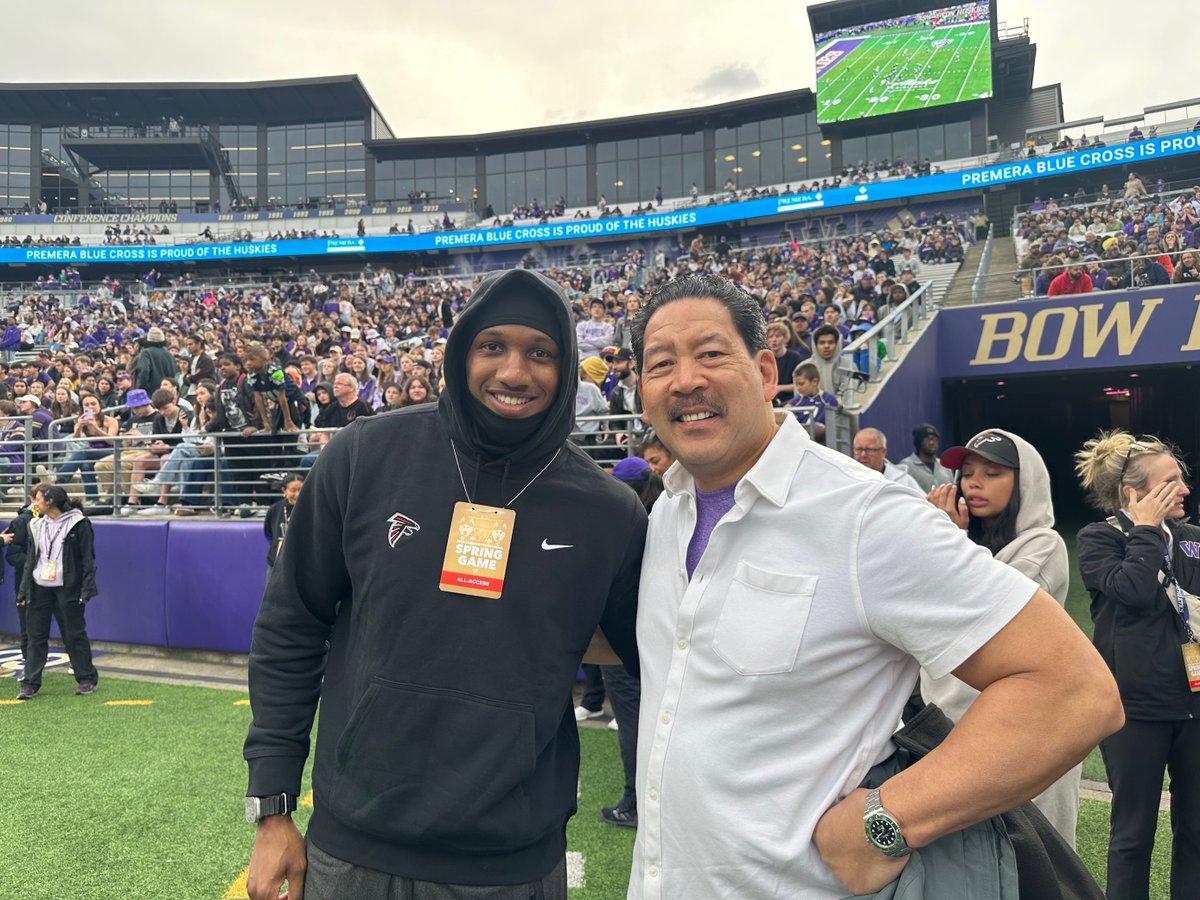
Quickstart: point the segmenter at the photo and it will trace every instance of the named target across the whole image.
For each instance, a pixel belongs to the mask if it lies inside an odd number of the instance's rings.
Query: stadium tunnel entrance
[[[1200,394],[1200,368],[1189,365],[1157,366],[1142,368],[1076,371],[971,379],[946,379],[943,383],[944,423],[943,445],[963,441],[989,425],[1010,430],[1029,440],[1042,454],[1050,473],[1057,523],[1065,532],[1095,519],[1098,514],[1087,505],[1073,469],[1073,453],[1101,429],[1122,428],[1137,434],[1152,434],[1177,444],[1193,474],[1200,465],[1200,417],[1196,416],[1196,399]],[[1196,517],[1200,493],[1187,498],[1187,514]]]

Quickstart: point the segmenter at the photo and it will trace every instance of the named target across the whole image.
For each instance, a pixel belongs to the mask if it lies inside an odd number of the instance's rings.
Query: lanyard
[[[559,449],[547,464],[522,488],[505,504],[504,508],[510,508],[513,502],[521,496],[555,461],[561,452],[562,448]],[[467,488],[455,446],[453,441],[451,441],[452,450],[460,478],[461,483],[468,503],[474,503]]]
[[[1195,641],[1196,639],[1190,624],[1190,615],[1185,595],[1181,585],[1174,572],[1170,554],[1170,544],[1168,540],[1167,548],[1164,552],[1164,558],[1169,584],[1174,588],[1176,609],[1183,623],[1188,641]]]

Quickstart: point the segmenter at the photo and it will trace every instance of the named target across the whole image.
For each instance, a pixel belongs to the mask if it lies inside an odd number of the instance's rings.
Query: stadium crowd
[[[1130,173],[1120,197],[1113,194],[1106,185],[1095,198],[1063,198],[1062,202],[1036,200],[1018,220],[1014,234],[1020,270],[1026,271],[1033,295],[1055,295],[1200,281],[1200,185],[1165,194],[1160,184],[1152,194],[1137,173]]]
[[[70,266],[4,298],[7,314],[0,342],[6,360],[0,382],[0,457],[5,481],[18,493],[28,477],[79,478],[91,504],[129,512],[213,507],[213,433],[224,434],[223,505],[263,503],[258,474],[312,464],[327,433],[360,415],[436,400],[442,388],[443,342],[478,280],[470,276],[402,274],[369,265],[353,277],[305,274],[247,287],[219,287],[150,270],[136,279],[109,278],[84,288],[78,270]],[[781,401],[815,409],[800,415],[821,425],[827,396],[845,388],[856,367],[852,358],[840,361],[840,348],[919,288],[922,265],[963,259],[965,223],[939,213],[905,229],[844,237],[827,242],[740,248],[698,235],[647,254],[641,248],[618,249],[585,265],[551,267],[545,273],[567,291],[580,332],[582,376],[594,379],[601,402],[586,413],[638,413],[635,393],[616,389],[629,370],[627,317],[655,287],[683,273],[718,274],[737,282],[759,299],[778,336],[773,341],[781,361]],[[624,455],[623,437],[589,423],[580,439],[599,455]],[[113,432],[145,434],[144,443],[122,443],[119,467],[125,480],[113,488]],[[793,384],[794,369],[810,358],[820,375],[807,368],[804,390]],[[62,287],[79,291],[77,305],[66,305]]]

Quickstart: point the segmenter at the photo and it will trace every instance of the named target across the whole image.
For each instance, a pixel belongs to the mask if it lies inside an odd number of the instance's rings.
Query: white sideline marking
[[[585,887],[585,858],[582,853],[574,851],[568,851],[566,855],[567,883],[569,889],[579,889]]]

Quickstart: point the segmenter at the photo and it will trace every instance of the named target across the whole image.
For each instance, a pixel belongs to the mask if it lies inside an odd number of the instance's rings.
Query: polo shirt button
[[[661,717],[661,722],[664,724],[668,724],[671,722],[672,718],[670,713],[663,713]]]
[[[686,577],[686,573],[685,569],[681,567],[678,571],[679,578],[680,577]]]
[[[680,639],[677,645],[680,650],[683,650],[687,648],[687,641],[683,639]]]
[[[657,800],[658,796],[657,790],[653,788],[649,788],[648,795],[650,800]]]
[[[659,873],[659,868],[653,865],[649,867],[648,874],[652,877],[657,877]]]

